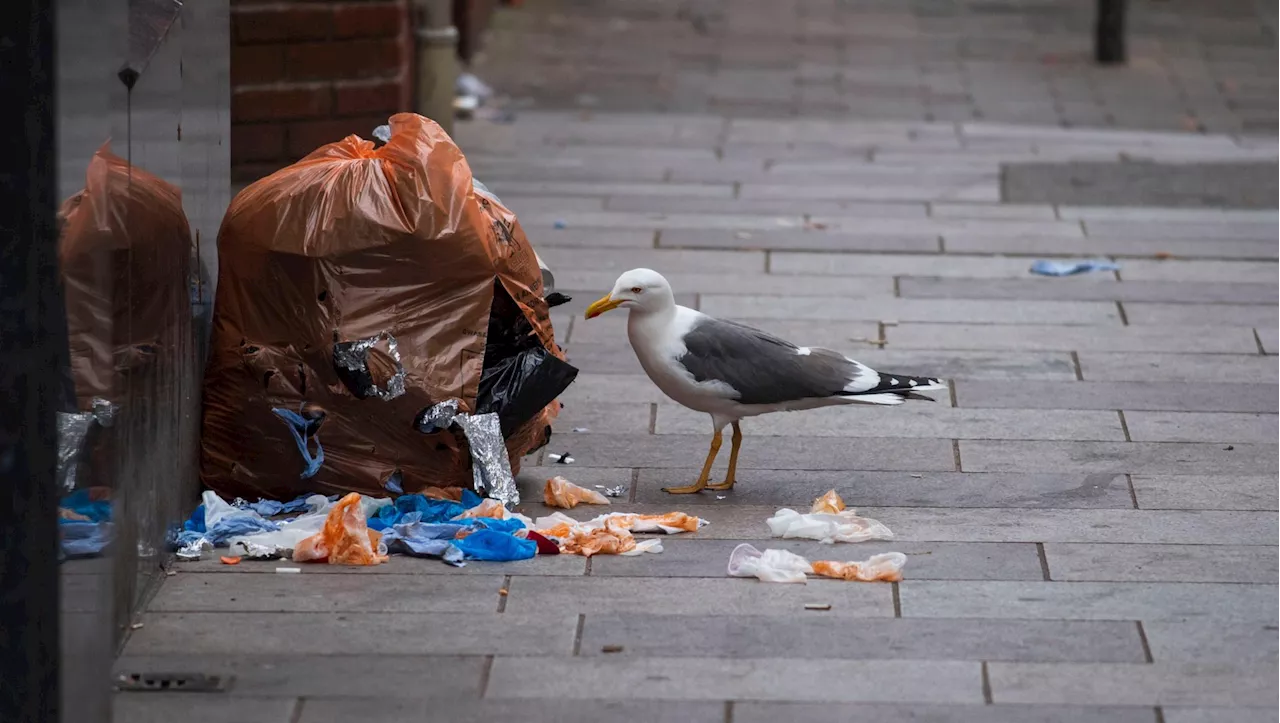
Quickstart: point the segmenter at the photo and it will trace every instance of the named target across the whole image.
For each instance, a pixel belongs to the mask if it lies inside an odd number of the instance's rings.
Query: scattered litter
[[[717,495],[716,498],[718,500],[723,500],[727,498],[727,496],[723,495]]]
[[[625,646],[619,645],[606,645],[601,647],[601,652],[605,654],[613,654],[623,652]]]
[[[225,565],[237,565],[240,563],[242,558],[237,556],[221,556],[220,559],[221,563]]]
[[[503,588],[499,590],[499,595],[504,597],[508,595],[509,593],[508,589],[504,588]]]
[[[871,518],[858,517],[854,509],[847,509],[836,492],[832,490],[815,500],[810,514],[803,514],[791,509],[779,509],[766,523],[775,537],[813,539],[827,544],[838,542],[861,542],[869,540],[893,540],[893,534],[885,525]]]
[[[558,220],[554,220],[552,225],[553,229],[564,229],[568,227],[565,221],[557,219]]]
[[[571,455],[567,453],[548,453],[547,457],[549,461],[559,464],[572,464],[576,461]]]
[[[1227,445],[1224,449],[1224,451],[1232,451],[1234,450],[1234,446],[1232,445]]]
[[[628,488],[624,485],[620,485],[618,486],[605,488],[604,495],[607,497],[618,498],[624,496],[627,492]]]
[[[167,570],[166,572],[166,576],[168,577],[172,577],[177,575],[177,571],[175,570]]]
[[[632,533],[661,532],[667,534],[694,531],[707,524],[706,520],[677,511],[659,515],[642,515],[634,513],[611,513],[581,522],[559,512],[537,519],[532,528],[538,535],[556,540],[562,554],[580,554],[587,557],[599,554],[635,555],[645,553],[659,553],[663,549],[660,539],[652,538],[637,542]]]
[[[131,630],[138,630],[144,628],[144,623],[138,622],[130,625]]]
[[[1152,256],[1158,260],[1166,260],[1174,258],[1174,254],[1168,252],[1160,251],[1162,252],[1157,252]]]
[[[826,611],[830,610],[832,606],[826,603],[807,603],[803,606],[805,610],[818,611]]]
[[[819,576],[854,581],[871,582],[875,581],[898,582],[902,580],[901,571],[907,559],[905,554],[898,552],[890,552],[873,556],[866,561],[850,562],[817,561],[812,563],[813,572]]]
[[[906,562],[906,556],[898,552],[883,553],[859,562],[818,561],[811,563],[803,557],[786,550],[768,549],[762,552],[747,543],[739,544],[732,552],[727,568],[728,575],[732,577],[755,577],[763,582],[795,583],[806,584],[808,574],[851,581],[872,582],[876,581],[895,582],[902,580],[901,571]],[[830,605],[811,607],[806,603],[805,610],[830,610]]]
[[[557,476],[547,480],[544,489],[544,503],[549,507],[570,509],[580,504],[609,505],[609,501],[603,494],[576,485],[561,476]]]
[[[824,223],[807,221],[804,224],[804,230],[824,230],[827,228],[827,224]]]
[[[274,571],[280,574],[290,574],[301,573],[301,568],[295,567],[276,567]]]
[[[585,427],[576,427],[572,429],[572,432],[577,433],[583,433],[590,432],[590,429]]]
[[[353,565],[376,565],[387,560],[385,546],[381,544],[381,534],[368,528],[364,510],[361,505],[361,495],[353,492],[347,495],[330,509],[320,532],[299,542],[293,553],[292,559],[296,562],[326,562],[330,564]]]
[[[771,549],[761,552],[749,544],[744,543],[737,546],[731,553],[727,570],[729,577],[755,577],[765,582],[796,583],[803,584],[807,582],[806,574],[812,571],[810,564],[802,557],[787,550]]]
[[[911,474],[909,475],[911,478],[918,479],[922,479],[924,475],[920,474]]]
[[[1120,269],[1119,265],[1113,262],[1101,260],[1064,261],[1036,260],[1030,268],[1031,273],[1048,276],[1067,276],[1086,272],[1105,271],[1115,271]]]

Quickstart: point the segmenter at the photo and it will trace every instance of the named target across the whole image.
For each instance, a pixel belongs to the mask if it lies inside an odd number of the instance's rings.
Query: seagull
[[[589,305],[584,316],[589,320],[616,308],[629,309],[628,339],[645,373],[663,393],[682,406],[711,415],[713,432],[710,448],[698,479],[691,485],[663,489],[670,494],[686,494],[709,490],[727,490],[733,488],[742,435],[739,423],[741,419],[767,413],[850,404],[898,405],[909,399],[934,400],[918,393],[948,389],[940,379],[882,373],[834,351],[815,347],[802,347],[747,325],[720,319],[676,304],[670,283],[657,271],[641,268],[622,273],[610,293]],[[708,477],[722,443],[722,430],[731,423],[733,432],[729,465],[724,483],[708,484]]]

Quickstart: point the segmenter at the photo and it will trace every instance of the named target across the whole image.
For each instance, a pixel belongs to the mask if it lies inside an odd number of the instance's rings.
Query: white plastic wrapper
[[[791,509],[779,509],[767,522],[773,536],[790,539],[795,538],[812,539],[823,543],[846,542],[853,543],[874,540],[892,540],[894,535],[887,526],[874,519],[859,517],[853,509],[846,509],[836,514],[820,513],[803,514]]]
[[[732,551],[727,568],[728,575],[732,577],[755,577],[764,582],[793,583],[807,583],[807,574],[813,571],[807,559],[786,550],[771,549],[761,552],[749,544],[744,543],[739,545]]]

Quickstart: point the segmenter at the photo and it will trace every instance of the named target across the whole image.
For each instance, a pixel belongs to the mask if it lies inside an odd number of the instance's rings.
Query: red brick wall
[[[354,133],[366,138],[395,111],[412,110],[411,33],[407,0],[232,0],[232,52],[231,151],[234,180],[253,181],[298,159],[322,145]]]

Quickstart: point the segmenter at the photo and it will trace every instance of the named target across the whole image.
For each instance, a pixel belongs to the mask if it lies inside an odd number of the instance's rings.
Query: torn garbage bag
[[[487,494],[502,493],[506,475],[477,465],[475,433],[484,434],[487,465],[506,457],[511,474],[522,456],[545,443],[560,406],[554,400],[576,374],[554,339],[538,260],[517,219],[502,203],[475,190],[467,160],[440,126],[416,114],[393,115],[385,146],[350,135],[247,187],[233,199],[218,234],[219,274],[204,385],[201,481],[227,498],[288,500],[307,492],[386,495],[384,484],[398,471],[403,492],[483,483]],[[272,409],[296,410],[304,403],[324,410],[323,463],[309,478],[310,460],[293,452],[293,432]],[[446,399],[484,429],[441,426],[424,435],[414,428],[416,416]]]

